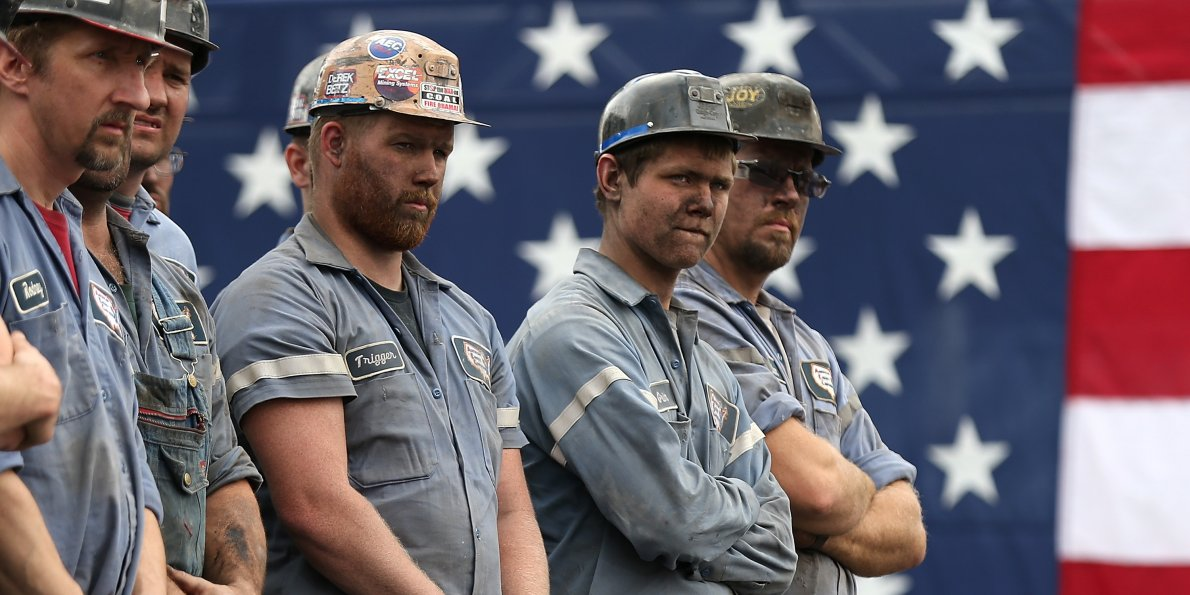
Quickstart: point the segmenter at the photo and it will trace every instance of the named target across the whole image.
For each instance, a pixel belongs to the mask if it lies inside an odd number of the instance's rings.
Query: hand
[[[57,419],[62,393],[61,385],[52,367],[36,348],[32,346],[20,331],[9,334],[6,326],[0,320],[0,395],[3,399],[2,406],[8,409],[5,413],[10,417],[4,425],[19,424],[0,433],[0,450],[19,450],[48,441],[52,436]]]
[[[167,572],[172,584],[179,588],[181,593],[188,595],[246,595],[255,592],[252,588],[247,586],[241,589],[231,586],[212,583],[201,577],[197,577],[171,567],[167,567]]]

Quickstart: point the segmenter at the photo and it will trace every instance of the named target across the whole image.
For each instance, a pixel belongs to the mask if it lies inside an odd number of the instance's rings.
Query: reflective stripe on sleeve
[[[515,428],[519,426],[519,417],[520,407],[510,407],[508,408],[498,408],[496,412],[496,420],[498,428],[502,429],[509,428]]]
[[[573,400],[567,405],[559,416],[549,424],[549,430],[555,441],[555,445],[549,455],[562,465],[566,465],[566,460],[560,449],[559,443],[566,434],[584,415],[586,407],[596,398],[601,395],[615,382],[621,380],[628,380],[627,375],[617,367],[609,366],[598,373],[578,390]]]
[[[726,463],[729,465],[742,455],[751,449],[758,443],[764,441],[764,434],[755,423],[752,423],[749,429],[736,437],[731,446],[729,459]]]
[[[342,356],[338,354],[313,354],[311,355],[293,356],[256,362],[243,368],[227,379],[227,392],[230,396],[262,379],[286,378],[299,376],[327,374],[348,375],[348,370]]]

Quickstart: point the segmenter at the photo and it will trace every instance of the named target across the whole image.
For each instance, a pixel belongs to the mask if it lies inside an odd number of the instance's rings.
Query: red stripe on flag
[[[1071,292],[1068,334],[1067,394],[1074,397],[1093,396],[1148,398],[1190,396],[1190,297],[1190,248],[1158,250],[1075,250],[1071,257]]]
[[[1090,563],[1062,562],[1060,569],[1060,595],[1164,594],[1190,593],[1190,566],[1124,566]]]
[[[1190,80],[1190,3],[1185,0],[1083,0],[1078,38],[1078,53],[1077,80],[1083,84]]]

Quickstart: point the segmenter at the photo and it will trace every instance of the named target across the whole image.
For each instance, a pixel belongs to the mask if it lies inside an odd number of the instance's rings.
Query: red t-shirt
[[[78,280],[69,239],[69,227],[65,214],[45,208],[38,204],[34,203],[42,215],[46,223],[56,240],[68,266],[77,294],[79,290]]]
[[[132,212],[132,208],[127,208],[113,204],[114,203],[109,203],[115,211],[125,218],[126,220],[130,220]]]

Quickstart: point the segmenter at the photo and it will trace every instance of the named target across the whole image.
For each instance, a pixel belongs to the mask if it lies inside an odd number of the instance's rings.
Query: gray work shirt
[[[197,279],[198,268],[194,249],[191,240],[178,224],[156,208],[155,202],[142,185],[135,195],[129,221],[134,228],[148,235],[148,247],[157,255],[178,263],[188,271],[193,279]]]
[[[574,265],[576,274],[556,286],[532,308],[508,347],[522,403],[522,426],[531,443],[521,450],[530,491],[549,557],[552,593],[782,593],[791,582],[796,564],[788,499],[770,472],[770,457],[761,432],[744,409],[739,386],[725,364],[697,335],[697,315],[674,299],[667,313],[658,299],[602,254],[584,248]]]
[[[501,592],[496,490],[503,448],[520,448],[526,441],[519,428],[516,390],[494,318],[466,293],[428,270],[410,252],[404,255],[403,272],[428,354],[365,278],[320,231],[309,214],[298,224],[294,235],[250,267],[221,293],[213,306],[234,418],[238,422],[256,404],[279,398],[343,397],[350,485],[372,503],[419,566],[447,593],[497,594]],[[266,592],[291,594],[338,592],[312,567],[277,520],[269,500],[267,481],[260,493],[270,542]]]
[[[0,471],[14,470],[32,493],[64,565],[86,593],[131,593],[140,557],[145,507],[161,517],[160,501],[145,459],[142,441],[136,425],[137,408],[131,370],[117,308],[118,297],[110,293],[83,242],[81,228],[82,206],[67,192],[55,199],[56,209],[67,216],[70,244],[79,287],[78,294],[61,250],[41,214],[21,188],[5,163],[0,161],[0,314],[10,331],[22,331],[56,370],[64,391],[52,441],[20,452],[0,452]]]
[[[228,408],[225,385],[217,355],[213,321],[198,287],[181,264],[149,252],[146,243],[149,236],[135,229],[113,209],[108,209],[109,228],[131,289],[135,316],[127,301],[118,299],[123,327],[129,337],[139,405],[139,426],[145,443],[149,464],[162,498],[164,517],[161,526],[169,565],[194,575],[202,576],[205,551],[206,496],[238,480],[247,480],[256,488],[262,479],[247,454],[238,444]],[[113,294],[121,296],[121,290],[109,276],[105,277]]]
[[[733,288],[705,261],[681,275],[676,292],[688,305],[698,308],[700,334],[728,363],[742,387],[746,406],[766,434],[790,418],[797,418],[871,477],[878,490],[896,480],[915,481],[916,468],[883,443],[873,422],[860,403],[859,395],[840,369],[836,356],[824,337],[796,316],[795,310],[763,290],[757,303],[768,310],[772,330],[756,307]],[[857,591],[853,574],[829,557],[815,550],[799,550],[799,564],[791,594],[853,594]]]

